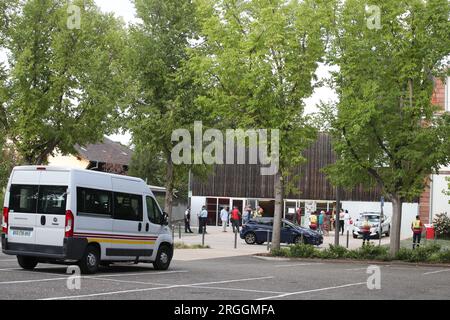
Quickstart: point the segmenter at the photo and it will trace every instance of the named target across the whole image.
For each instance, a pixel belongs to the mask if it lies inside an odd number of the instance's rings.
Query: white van
[[[152,192],[142,179],[79,169],[42,166],[21,166],[13,169],[7,186],[3,211],[2,236],[2,250],[5,254],[16,255],[21,268],[33,270],[39,262],[48,263],[77,263],[83,273],[95,273],[100,265],[108,265],[114,262],[151,262],[157,270],[165,270],[169,267],[173,254],[173,241],[166,214],[162,212]]]

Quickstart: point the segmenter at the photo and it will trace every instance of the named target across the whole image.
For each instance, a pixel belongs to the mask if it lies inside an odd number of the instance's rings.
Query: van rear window
[[[67,194],[67,186],[47,186],[25,185],[11,185],[10,192],[10,203],[9,207],[12,212],[48,214],[59,215],[64,215],[66,210]]]
[[[38,196],[38,187],[33,185],[11,185],[10,191],[10,195],[9,208],[11,212],[34,213],[36,213],[37,200]]]
[[[39,186],[38,211],[38,213],[43,214],[64,215],[66,211],[67,187],[59,186]]]

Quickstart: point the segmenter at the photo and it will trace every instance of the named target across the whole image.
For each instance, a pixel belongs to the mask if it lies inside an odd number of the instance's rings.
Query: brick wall
[[[430,186],[430,178],[427,179],[426,187],[419,200],[419,213],[421,220],[425,223],[429,223],[430,208],[431,194],[429,184]],[[443,112],[445,109],[445,84],[439,79],[435,79],[435,85],[432,97],[432,103],[439,106]]]
[[[432,104],[440,106],[442,111],[446,110],[445,109],[445,84],[439,79],[435,79],[435,85],[432,97]]]

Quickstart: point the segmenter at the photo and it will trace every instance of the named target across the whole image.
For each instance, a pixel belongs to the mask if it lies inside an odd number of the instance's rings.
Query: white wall
[[[346,201],[342,201],[342,208],[348,211],[354,221],[356,220],[360,213],[365,212],[381,212],[380,202],[364,202]],[[402,209],[403,214],[402,216],[401,239],[409,238],[412,236],[410,227],[412,222],[415,218],[418,213],[418,203],[404,203]],[[388,202],[385,202],[384,207],[384,214],[392,217],[392,203]]]
[[[444,194],[443,191],[448,191],[448,182],[445,177],[450,177],[450,175],[440,174],[442,175],[432,175],[432,199],[431,203],[432,207],[432,214],[433,216],[437,214],[446,212],[450,214],[450,206],[449,202],[450,200],[450,196]]]
[[[202,208],[202,206],[206,205],[206,197],[194,196],[192,197],[191,198],[191,226],[198,226],[198,216],[197,216],[200,212]]]

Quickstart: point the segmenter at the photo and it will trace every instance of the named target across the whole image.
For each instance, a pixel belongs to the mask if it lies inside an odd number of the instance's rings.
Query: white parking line
[[[11,281],[0,282],[0,285],[13,284],[30,283],[40,282],[44,282],[60,280],[66,280],[69,278],[67,277],[62,277],[60,278],[51,278],[43,279],[29,280]]]
[[[17,262],[17,259],[0,259],[0,262]]]
[[[279,265],[275,265],[275,267],[288,267],[303,266],[320,265],[324,264],[322,263],[301,263],[297,264],[293,264]]]
[[[0,269],[0,271],[8,271],[19,270],[23,270],[20,268],[2,268],[4,269]]]
[[[128,276],[141,275],[154,275],[167,274],[180,273],[189,272],[185,270],[179,270],[181,271],[154,272],[132,273],[133,274],[128,273],[120,274],[102,275],[96,276],[82,276],[81,279],[95,279],[99,278],[118,277]],[[17,284],[26,283],[43,282],[59,280],[67,280],[69,276],[68,274],[66,277],[49,278],[43,279],[20,280],[18,281],[10,281],[0,282],[0,285],[7,284]],[[30,273],[37,274],[44,274],[44,273],[45,272],[27,271]],[[48,273],[46,271],[45,274],[50,274],[52,273]],[[18,269],[16,270],[20,270],[22,269]]]
[[[447,272],[450,271],[450,267],[449,269],[444,269],[435,271],[429,272],[424,273],[424,275],[435,274],[443,272]]]
[[[260,280],[273,278],[273,275],[268,277],[250,278],[241,279],[227,280],[211,282],[199,283],[195,284],[195,283],[191,284],[179,285],[166,286],[150,288],[127,290],[108,292],[98,293],[92,294],[67,296],[39,299],[40,300],[58,300],[67,299],[84,298],[100,296],[109,295],[121,294],[126,293],[143,292],[150,291],[176,288],[183,287],[187,287],[195,285],[204,285],[215,284],[228,283],[246,281]]]
[[[193,286],[188,286],[186,287],[193,288],[198,288],[209,289],[222,290],[237,291],[246,292],[261,293],[278,294],[282,294],[286,292],[264,291],[266,290],[243,289],[239,288],[217,287],[203,286],[195,285],[191,285]]]
[[[318,292],[323,291],[336,289],[349,287],[361,285],[365,284],[366,286],[367,282],[361,282],[357,283],[352,283],[344,285],[331,287],[322,288],[309,290],[280,294],[281,295],[272,296],[261,298],[255,299],[258,300],[265,300],[279,298],[287,297],[287,296],[303,294],[307,293]]]

